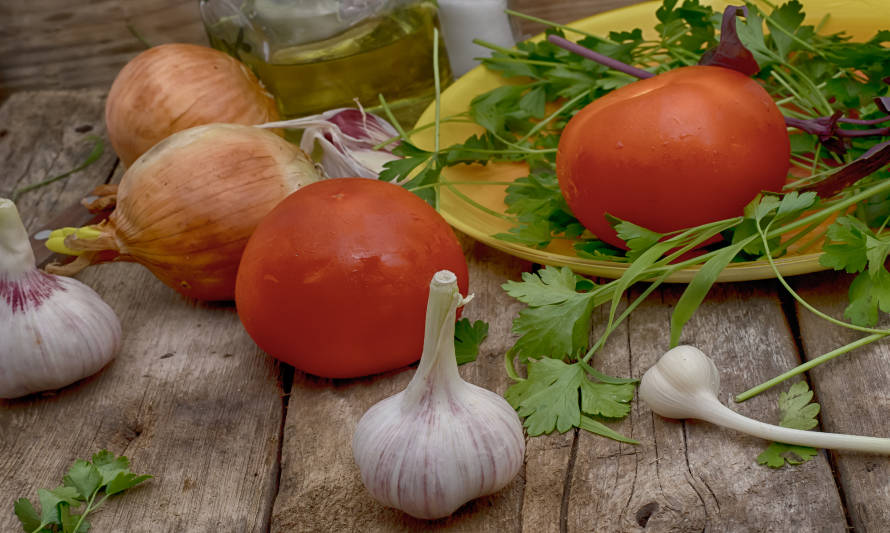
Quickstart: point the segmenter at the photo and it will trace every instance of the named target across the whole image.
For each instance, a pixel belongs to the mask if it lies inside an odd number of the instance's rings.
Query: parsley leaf
[[[14,503],[14,511],[21,523],[24,530],[29,533],[86,533],[91,526],[85,517],[100,506],[107,497],[120,493],[153,477],[149,475],[139,475],[129,472],[129,460],[123,456],[117,457],[105,449],[93,455],[92,462],[81,460],[75,461],[63,478],[63,485],[51,490],[41,488],[37,490],[41,510],[39,514],[31,501],[26,498],[21,498]],[[104,489],[104,496],[97,501],[97,497]],[[73,512],[76,508],[81,512]]]
[[[863,222],[853,217],[845,216],[839,218],[829,227],[823,247],[823,254],[819,260],[821,265],[850,273],[859,273],[851,284],[848,293],[850,303],[843,313],[853,324],[864,326],[873,326],[878,323],[879,311],[890,312],[890,275],[885,266],[886,260],[890,252],[890,235],[878,236]]]
[[[818,403],[811,403],[813,395],[806,382],[802,381],[791,386],[788,392],[780,394],[778,403],[781,414],[779,425],[790,428],[804,430],[812,429],[818,425],[816,417],[821,409]],[[818,452],[815,448],[781,443],[771,443],[757,458],[757,463],[774,468],[782,468],[785,464],[796,465],[806,462],[816,456]]]
[[[455,324],[455,351],[458,365],[476,361],[480,346],[488,334],[489,326],[485,321],[478,320],[472,323],[466,318],[462,318]]]
[[[594,306],[593,292],[578,292],[579,288],[589,288],[590,282],[575,274],[567,267],[559,268],[548,266],[536,273],[523,273],[522,282],[508,281],[501,287],[510,295],[529,306],[521,311],[513,324],[513,332],[521,335],[512,349],[524,362],[527,358],[544,356],[555,358],[573,355],[587,348],[591,325],[591,316]]]
[[[556,431],[563,433],[574,427],[581,427],[583,422],[591,431],[626,442],[635,442],[599,423],[588,415],[596,415],[614,418],[626,416],[630,408],[628,404],[633,399],[634,385],[601,383],[591,381],[581,363],[568,364],[558,359],[543,358],[528,360],[528,378],[513,385],[507,390],[505,397],[524,419],[524,424],[530,437]]]

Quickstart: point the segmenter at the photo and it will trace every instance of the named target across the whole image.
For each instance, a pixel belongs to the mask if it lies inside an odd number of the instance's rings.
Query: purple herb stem
[[[869,120],[856,119],[843,117],[838,120],[838,122],[860,125],[872,125],[879,124],[885,122],[890,121],[890,116],[883,117]]]
[[[578,55],[606,66],[610,68],[627,74],[640,79],[652,78],[655,74],[632,66],[599,53],[593,51],[559,36],[552,34],[548,36],[548,41],[555,45],[567,50]]]

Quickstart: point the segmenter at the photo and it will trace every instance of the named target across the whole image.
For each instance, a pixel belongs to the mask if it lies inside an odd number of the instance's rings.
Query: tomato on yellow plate
[[[557,266],[568,266],[580,273],[611,278],[621,277],[628,263],[581,258],[574,252],[572,239],[556,239],[542,250],[493,237],[499,233],[507,233],[512,223],[496,215],[505,213],[507,207],[504,201],[506,186],[489,184],[493,182],[508,182],[527,175],[526,167],[521,164],[491,163],[485,166],[461,165],[446,168],[442,174],[446,180],[462,184],[441,188],[440,213],[455,229],[504,252],[538,263]],[[804,7],[807,24],[818,24],[828,15],[819,33],[844,31],[855,38],[868,39],[878,30],[890,27],[890,15],[886,11],[883,0],[806,0]],[[605,35],[609,32],[640,28],[651,33],[657,21],[655,11],[662,3],[657,1],[638,4],[586,18],[568,25],[589,33]],[[467,111],[473,97],[505,84],[505,79],[481,66],[468,72],[442,93],[440,100],[440,117],[446,117]],[[784,275],[804,274],[827,269],[819,264],[820,252],[818,246],[795,251],[774,260],[778,269]],[[730,264],[718,277],[718,281],[738,281],[771,278],[775,274],[766,260]],[[470,136],[484,131],[482,127],[474,124],[453,122],[440,124],[440,147],[462,142]],[[417,133],[412,140],[422,148],[431,150],[434,144],[432,127]],[[672,282],[689,282],[700,267],[692,267],[675,273],[666,280]],[[434,122],[435,106],[431,105],[418,120],[418,126]],[[720,10],[732,2],[718,1],[703,1]],[[459,195],[466,195],[485,209],[470,204]]]

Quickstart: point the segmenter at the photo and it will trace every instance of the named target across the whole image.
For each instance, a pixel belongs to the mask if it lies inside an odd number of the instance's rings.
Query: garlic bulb
[[[75,279],[48,274],[37,269],[26,231],[12,201],[0,198],[0,398],[14,398],[35,392],[60,388],[97,372],[113,358],[120,344],[121,334],[120,322],[112,309],[91,289]]]
[[[458,372],[454,348],[455,317],[457,308],[466,302],[458,292],[455,275],[449,271],[438,271],[431,281],[426,320],[423,352],[417,371],[405,390],[372,406],[359,421],[353,440],[354,458],[360,469],[363,483],[373,497],[384,505],[400,509],[417,518],[432,519],[448,516],[469,500],[499,491],[517,474],[523,463],[525,445],[522,427],[516,412],[502,397],[490,391],[463,381]]]
[[[678,419],[693,418],[706,421],[750,435],[782,443],[820,448],[843,449],[871,453],[890,454],[890,439],[799,430],[767,424],[747,418],[724,406],[717,397],[720,385],[719,374],[713,361],[697,348],[690,346],[678,346],[665,353],[654,366],[645,372],[639,387],[638,396],[655,413],[665,417]]]

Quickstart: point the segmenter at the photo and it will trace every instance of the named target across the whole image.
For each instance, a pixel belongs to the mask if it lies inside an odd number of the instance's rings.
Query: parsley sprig
[[[116,456],[105,449],[92,456],[92,461],[76,460],[64,476],[62,485],[54,489],[37,489],[40,513],[29,499],[21,498],[14,503],[14,511],[26,533],[86,533],[90,528],[90,524],[86,519],[87,515],[101,507],[109,497],[119,494],[151,478],[151,475],[138,475],[130,472],[128,459],[124,456]]]
[[[768,194],[754,200],[742,216],[664,235],[615,219],[614,227],[629,249],[620,251],[592,237],[574,217],[560,192],[555,172],[555,153],[561,131],[574,113],[595,99],[634,81],[634,77],[567,51],[547,40],[524,42],[509,50],[477,41],[493,50],[484,64],[510,81],[473,99],[467,112],[442,120],[473,121],[485,130],[457,145],[425,151],[403,141],[405,161],[392,163],[383,178],[397,180],[414,171],[415,187],[435,189],[450,185],[440,172],[449,165],[506,161],[526,163],[530,173],[507,186],[506,213],[490,213],[512,221],[512,227],[497,238],[545,249],[555,238],[571,240],[579,257],[628,263],[620,279],[599,283],[577,276],[567,268],[547,267],[504,285],[506,292],[526,304],[512,326],[519,339],[507,355],[507,372],[516,381],[506,393],[532,435],[581,427],[619,440],[631,441],[602,424],[623,417],[633,394],[633,380],[605,376],[593,368],[593,356],[604,348],[607,339],[647,296],[679,269],[698,269],[672,313],[670,344],[679,344],[683,329],[723,269],[735,261],[768,260],[779,280],[799,299],[775,267],[775,260],[793,247],[823,246],[822,265],[859,274],[851,287],[845,325],[869,334],[863,339],[811,361],[812,365],[883,337],[887,332],[873,328],[879,312],[890,310],[890,275],[883,264],[890,251],[890,241],[883,231],[890,216],[890,141],[885,123],[890,91],[889,31],[881,31],[865,43],[854,43],[843,33],[823,35],[819,26],[804,24],[803,4],[795,0],[777,6],[764,2],[766,9],[747,3],[747,17],[737,23],[737,35],[761,65],[757,78],[801,131],[791,135],[792,163],[800,177],[783,195]],[[646,39],[640,29],[596,36],[551,22],[547,35],[581,34],[581,46],[654,74],[695,63],[718,44],[721,15],[696,0],[665,0],[656,12],[655,37]],[[598,337],[590,340],[593,309],[607,304],[607,320]],[[807,369],[803,366],[739,396],[753,395]],[[640,282],[648,282],[643,292],[623,305],[628,288]],[[838,219],[826,230],[822,229],[830,216]],[[453,188],[463,200],[482,208]]]
[[[812,402],[813,394],[805,381],[800,381],[791,386],[789,390],[780,394],[778,402],[781,415],[779,425],[793,429],[808,430],[812,429],[818,425],[817,416],[820,410],[820,404]],[[757,457],[757,463],[774,468],[781,468],[787,465],[798,465],[810,460],[818,454],[817,448],[773,442]]]

